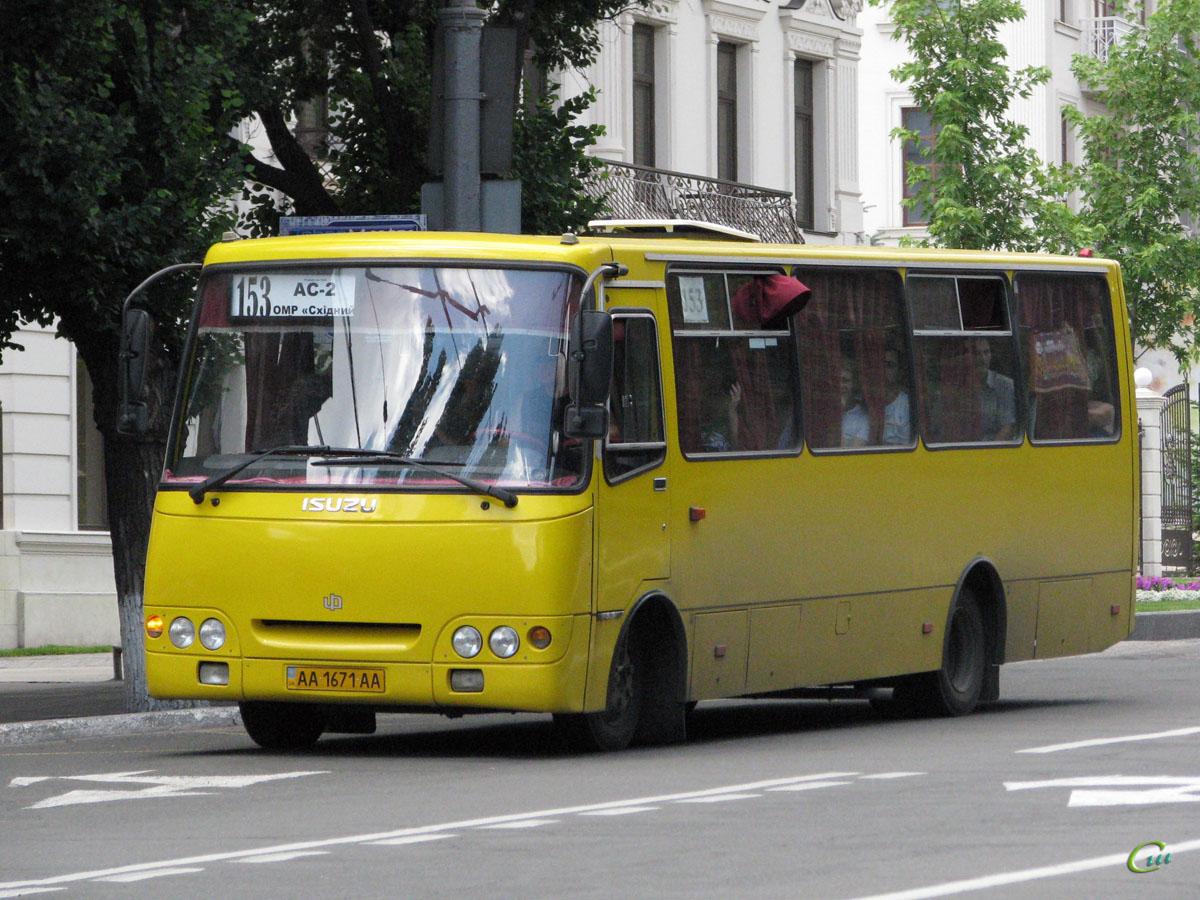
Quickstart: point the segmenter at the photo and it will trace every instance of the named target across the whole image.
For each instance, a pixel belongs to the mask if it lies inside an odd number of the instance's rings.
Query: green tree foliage
[[[1200,315],[1200,245],[1181,223],[1181,216],[1200,223],[1200,61],[1197,56],[1197,37],[1200,33],[1200,0],[1165,0],[1148,19],[1146,27],[1110,46],[1106,59],[1077,55],[1073,65],[1074,74],[1094,91],[1105,112],[1089,117],[1075,110],[1072,116],[1082,142],[1084,159],[1072,176],[1083,202],[1082,217],[1093,233],[1096,252],[1120,260],[1135,340],[1143,346],[1171,347],[1182,360],[1195,346],[1198,326],[1190,317]]]
[[[256,233],[269,233],[279,211],[309,214],[402,212],[416,210],[421,183],[438,177],[426,155],[430,142],[431,66],[438,2],[431,0],[395,3],[378,0],[349,0],[343,5],[315,0],[256,0],[262,27],[254,56],[248,59],[247,81],[257,84],[251,103],[261,121],[274,158],[271,163],[245,156],[253,171]],[[624,0],[504,0],[492,8],[488,23],[513,28],[517,37],[512,79],[504,82],[493,73],[483,73],[489,95],[508,95],[519,111],[513,176],[523,180],[524,230],[560,230],[576,223],[581,199],[561,186],[580,183],[592,166],[585,153],[598,131],[571,122],[587,105],[578,98],[555,110],[542,103],[525,109],[516,105],[521,67],[528,51],[543,70],[590,64],[598,48],[596,24],[629,6]],[[317,146],[307,145],[294,123],[315,102],[328,108],[327,135]]]
[[[871,0],[877,5],[886,5],[896,26],[895,37],[906,42],[912,58],[891,73],[910,87],[916,106],[932,115],[936,138],[920,150],[928,165],[910,166],[906,176],[913,190],[905,205],[923,211],[928,218],[929,244],[957,248],[1032,250],[1046,247],[1045,231],[1034,226],[1035,218],[1056,231],[1072,226],[1063,204],[1057,202],[1036,153],[1026,143],[1028,129],[1008,117],[1010,100],[1029,97],[1035,88],[1049,80],[1048,69],[1031,66],[1013,73],[1006,64],[1007,51],[997,35],[1002,25],[1024,19],[1025,12],[1019,0]],[[901,128],[892,133],[900,140],[916,142],[918,134]]]
[[[126,659],[137,674],[140,645],[141,574],[150,505],[161,464],[164,434],[189,283],[170,286],[154,294],[161,341],[150,387],[160,402],[150,435],[135,440],[116,435],[116,365],[121,301],[148,274],[167,264],[196,260],[229,222],[212,198],[229,195],[245,174],[225,136],[246,112],[239,82],[225,60],[250,42],[253,16],[229,3],[204,0],[69,0],[5,0],[0,6],[0,309],[0,347],[15,348],[11,338],[19,322],[57,323],[58,334],[73,341],[95,386],[95,421],[104,437],[109,513]],[[127,679],[133,707],[143,703],[135,678]]]

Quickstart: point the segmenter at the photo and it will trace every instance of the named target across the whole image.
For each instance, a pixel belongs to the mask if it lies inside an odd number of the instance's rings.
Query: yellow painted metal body
[[[790,247],[677,240],[585,238],[576,242],[508,236],[357,234],[237,242],[214,247],[207,264],[297,260],[480,260],[569,264],[587,272],[611,258],[628,265],[630,289],[607,289],[605,306],[648,308],[658,320],[668,446],[664,464],[616,485],[604,481],[598,451],[589,486],[576,495],[523,495],[517,508],[483,507],[477,495],[355,491],[378,501],[372,513],[301,512],[301,498],[328,491],[220,490],[197,506],[183,490],[163,489],[157,500],[146,574],[146,615],[220,618],[231,637],[220,651],[174,648],[166,636],[146,640],[150,693],[160,697],[341,702],[447,710],[468,707],[567,712],[603,709],[613,648],[633,605],[647,593],[661,593],[679,611],[687,641],[689,698],[697,700],[871,679],[939,668],[946,620],[961,578],[974,561],[986,560],[1001,578],[1005,610],[1004,662],[1096,651],[1125,638],[1132,628],[1139,483],[1131,354],[1118,269],[1100,260],[868,248]],[[744,264],[804,264],[814,258],[904,268],[918,262],[1000,269],[1104,267],[1113,296],[1122,409],[1119,441],[1065,446],[1011,446],[824,455],[688,461],[677,448],[672,346],[663,283],[672,258],[684,255]],[[387,682],[382,696],[296,691],[284,686],[287,665],[382,666]],[[523,644],[515,659],[495,659],[485,644],[489,629],[548,627],[554,640],[544,651]],[[450,635],[459,624],[474,624],[486,638],[479,657],[464,661],[450,648]],[[450,690],[453,669],[480,669],[486,686],[475,694]],[[200,685],[197,666],[210,660],[230,663],[228,686]],[[705,518],[692,522],[690,509],[704,508]]]

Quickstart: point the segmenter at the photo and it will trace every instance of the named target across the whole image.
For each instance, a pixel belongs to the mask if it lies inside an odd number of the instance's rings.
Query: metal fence
[[[604,161],[596,176],[584,185],[590,196],[603,200],[612,219],[643,219],[666,218],[696,220],[735,228],[758,235],[763,241],[778,243],[803,243],[803,237],[795,219],[792,195],[784,191],[631,164]]]
[[[1191,459],[1191,407],[1189,386],[1186,382],[1165,392],[1161,420],[1162,499],[1161,515],[1162,531],[1162,563],[1165,568],[1182,569],[1191,574],[1193,567],[1193,529]]]

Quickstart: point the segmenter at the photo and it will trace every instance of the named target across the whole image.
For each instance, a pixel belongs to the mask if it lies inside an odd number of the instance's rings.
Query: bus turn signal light
[[[152,638],[159,638],[163,634],[164,628],[164,621],[162,617],[158,615],[152,615],[147,618],[145,625],[147,635]]]
[[[552,636],[548,629],[543,626],[535,626],[528,631],[528,639],[530,644],[537,649],[546,649],[550,644],[552,640]]]

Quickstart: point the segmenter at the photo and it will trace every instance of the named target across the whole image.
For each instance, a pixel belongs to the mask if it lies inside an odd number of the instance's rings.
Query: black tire
[[[627,635],[619,641],[614,652],[608,686],[607,707],[604,711],[593,713],[556,715],[554,720],[557,727],[571,749],[584,752],[611,752],[625,749],[631,742],[637,730],[644,698],[645,670],[644,661],[632,651]]]
[[[238,703],[245,730],[254,742],[264,749],[273,750],[301,750],[311,748],[324,732],[326,716],[320,707],[300,704],[255,701]]]
[[[973,593],[964,588],[951,610],[944,643],[942,668],[935,672],[926,673],[896,689],[907,700],[911,699],[917,712],[925,715],[949,717],[966,715],[972,712],[980,702],[987,662],[984,622],[980,606]]]

